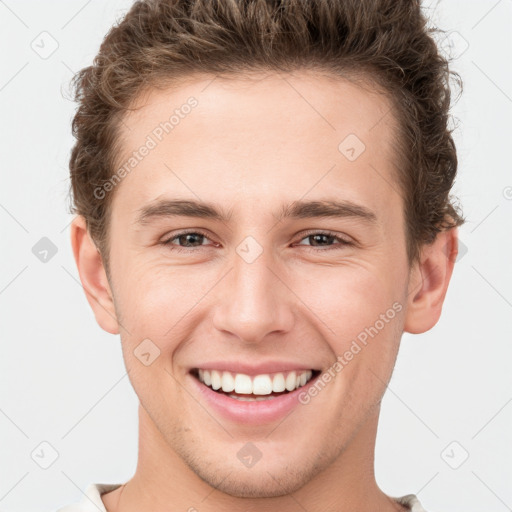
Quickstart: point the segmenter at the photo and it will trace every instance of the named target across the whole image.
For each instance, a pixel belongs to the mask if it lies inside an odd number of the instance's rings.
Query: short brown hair
[[[432,242],[439,231],[460,225],[465,222],[449,195],[457,170],[456,149],[448,126],[450,102],[450,76],[462,87],[460,76],[449,68],[448,60],[440,53],[432,35],[441,29],[428,27],[419,0],[140,0],[108,31],[92,64],[82,69],[73,77],[74,98],[79,104],[72,123],[73,134],[76,139],[69,162],[72,198],[71,213],[82,214],[108,269],[108,223],[113,191],[98,199],[94,191],[114,174],[119,153],[121,119],[145,90],[166,85],[195,73],[212,73],[216,75],[239,75],[255,70],[287,72],[305,68],[336,76],[361,78],[381,89],[391,100],[393,114],[399,125],[396,144],[399,149],[398,182],[403,199],[409,262],[417,260],[421,245]]]

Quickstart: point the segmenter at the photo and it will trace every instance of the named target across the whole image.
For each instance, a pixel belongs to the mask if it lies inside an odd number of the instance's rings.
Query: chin
[[[264,470],[260,471],[258,475],[252,474],[252,470],[243,470],[238,473],[234,471],[228,474],[218,482],[218,475],[215,476],[213,481],[202,478],[207,484],[228,495],[239,498],[269,498],[289,495],[302,487],[308,480],[305,476],[293,475],[288,474],[279,478]]]
[[[299,490],[325,468],[317,464],[308,465],[304,464],[290,464],[290,461],[283,461],[282,466],[274,460],[272,464],[265,464],[264,460],[259,461],[255,467],[247,468],[226,464],[226,458],[216,463],[202,459],[186,462],[190,469],[207,484],[219,491],[231,496],[239,498],[269,498],[289,495]]]

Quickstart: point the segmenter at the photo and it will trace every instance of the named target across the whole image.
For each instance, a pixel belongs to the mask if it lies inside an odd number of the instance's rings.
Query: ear
[[[453,228],[438,233],[433,243],[423,246],[419,260],[411,269],[409,283],[407,301],[407,309],[404,327],[404,331],[414,334],[424,333],[434,327],[440,317],[443,304],[458,252],[458,228]]]
[[[81,216],[77,216],[73,221],[71,225],[71,243],[75,260],[82,285],[89,303],[94,313],[97,322],[103,330],[112,334],[119,334],[119,325],[116,316],[112,293],[110,288],[100,253],[88,232],[85,219]]]

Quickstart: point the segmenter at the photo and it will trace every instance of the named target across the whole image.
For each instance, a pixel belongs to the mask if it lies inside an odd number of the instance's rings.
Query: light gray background
[[[78,279],[69,242],[68,187],[68,160],[73,140],[69,128],[75,105],[69,100],[68,83],[74,72],[90,64],[106,31],[131,3],[127,0],[0,1],[0,61],[1,156],[0,220],[2,227],[2,264],[0,274],[1,345],[0,368],[0,511],[47,511],[79,499],[90,482],[125,482],[134,473],[137,453],[137,400],[125,372],[118,337],[107,334],[97,326]],[[404,335],[395,373],[384,399],[376,453],[376,477],[381,488],[390,495],[417,494],[428,512],[512,511],[512,389],[510,367],[512,356],[510,321],[512,314],[512,175],[510,162],[512,107],[512,0],[446,0],[424,4],[433,23],[449,31],[455,70],[461,72],[465,91],[453,110],[458,127],[455,133],[460,162],[458,179],[454,191],[462,203],[468,223],[460,230],[463,249],[452,279],[440,322],[429,332],[422,335]],[[58,253],[42,263],[31,250],[42,237],[49,237]],[[32,47],[39,45],[39,52],[51,50],[51,40],[46,30],[59,45],[52,55],[41,57]],[[50,463],[54,449],[59,456],[47,470],[39,466]]]

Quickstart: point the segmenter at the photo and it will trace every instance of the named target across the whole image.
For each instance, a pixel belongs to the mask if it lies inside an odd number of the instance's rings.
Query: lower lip
[[[307,391],[309,387],[315,383],[319,375],[309,381],[303,386],[295,390],[276,397],[271,399],[258,401],[242,401],[232,398],[225,394],[214,391],[209,387],[202,383],[192,374],[188,374],[201,395],[207,402],[210,406],[222,416],[233,422],[241,424],[252,425],[271,423],[279,420],[285,417],[296,407],[303,404],[299,401],[300,394]]]

